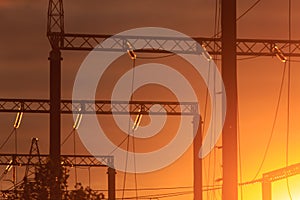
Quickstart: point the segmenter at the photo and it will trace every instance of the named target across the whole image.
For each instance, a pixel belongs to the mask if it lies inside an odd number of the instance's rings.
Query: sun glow
[[[299,191],[300,183],[300,175],[296,175],[296,176],[291,177],[288,179],[288,183],[286,179],[272,183],[272,200],[289,200],[290,198],[288,188],[289,187],[291,198],[293,200],[300,200],[300,189]]]

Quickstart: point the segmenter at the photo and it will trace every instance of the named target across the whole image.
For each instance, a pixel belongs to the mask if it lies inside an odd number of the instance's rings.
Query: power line
[[[135,150],[136,152],[135,145],[135,136],[134,134],[135,130],[133,130],[132,141],[133,139],[132,144],[133,142],[133,146],[134,162],[134,173],[135,185],[135,189],[136,197],[138,197],[138,193],[137,178],[136,163],[136,159]]]
[[[73,153],[75,158],[74,159],[76,165],[76,160],[77,160],[75,156],[76,156],[76,132],[74,128],[73,135]],[[74,167],[74,171],[75,177],[74,176],[75,179],[75,184],[79,183],[78,182],[77,173],[77,166]]]
[[[290,60],[290,62],[300,62],[300,60]]]
[[[124,170],[123,185],[122,196],[122,200],[124,199],[125,194],[126,182],[127,170],[128,160],[129,146],[130,136],[129,138],[130,134],[129,136],[130,124],[130,116],[129,116],[128,135],[127,140],[126,153],[125,166]]]
[[[154,188],[156,187],[152,188],[138,188],[138,191],[151,191],[166,190],[171,190],[186,189],[191,189],[194,187],[192,186],[179,186],[175,187],[160,187]],[[133,191],[137,189],[134,188],[128,188],[124,190],[128,191]],[[119,191],[124,189],[116,189],[116,191]],[[213,187],[211,186],[207,186],[207,188]]]
[[[145,199],[166,198],[178,196],[188,195],[189,194],[193,194],[193,191],[182,191],[180,192],[164,193],[154,194],[148,195],[138,196],[138,199]],[[221,186],[218,186],[214,187],[208,188],[201,190],[204,191],[208,191],[221,190],[222,188]],[[136,197],[126,197],[123,199],[136,199]]]
[[[239,183],[239,186],[252,185],[250,184],[261,183],[262,181],[261,177],[260,179],[255,179],[250,181],[244,182]]]
[[[239,104],[237,104],[237,118],[238,122],[237,122],[238,138],[238,147],[239,163],[240,172],[239,174],[240,178],[239,178],[241,183],[243,182],[242,173],[242,164],[241,147],[241,138],[240,123],[240,119]],[[243,200],[243,185],[239,185],[241,186],[240,189],[241,190],[240,194],[241,200]],[[238,89],[237,91],[239,91]]]
[[[286,142],[286,168],[289,164],[289,146],[290,128],[290,107],[291,81],[291,62],[288,62],[288,79],[287,104],[287,121]],[[292,32],[291,31],[292,9],[292,2],[293,1],[289,0],[288,5],[288,36],[290,41]],[[293,199],[291,194],[289,182],[289,178],[287,177],[286,177],[286,181],[288,193],[290,200],[292,200]],[[289,45],[289,54],[292,52],[291,51],[291,45]],[[289,61],[291,57],[290,55],[289,55]]]
[[[216,153],[217,153],[216,149],[213,149],[214,152],[210,154],[209,153],[208,164],[208,174],[207,172],[208,177],[210,177],[210,173],[212,173],[212,183],[213,187],[215,185],[216,175]],[[214,35],[216,35],[216,33],[220,31],[220,23],[221,11],[220,0],[216,0],[215,3],[214,22]],[[214,189],[207,194],[207,198],[214,199],[216,199],[216,193]],[[216,91],[215,80],[216,73],[215,69],[212,73],[213,79],[212,81],[214,85],[214,92],[213,94],[215,99]],[[207,87],[206,93],[205,106],[207,107],[208,95],[208,89]],[[212,146],[212,141],[214,141],[215,134],[211,134],[211,142],[210,146]],[[216,102],[212,102],[211,105],[211,106],[213,109],[216,106]],[[211,68],[211,61],[209,61],[209,71],[212,69]],[[211,159],[213,160],[212,163],[213,166],[211,168]],[[207,184],[209,184],[209,178],[207,178]],[[216,49],[216,44],[214,44],[213,48]],[[215,54],[214,59],[218,57]],[[208,77],[210,80],[210,71]],[[206,109],[206,113],[207,112],[207,108],[204,108]],[[216,109],[214,109],[211,110],[213,111]]]
[[[166,193],[157,194],[149,195],[144,195],[136,197],[126,197],[123,199],[156,199],[167,198],[171,197],[180,196],[191,194],[194,192],[192,191],[184,191],[182,192]]]
[[[284,66],[282,74],[281,83],[280,85],[278,98],[276,106],[274,119],[272,125],[270,137],[269,137],[265,151],[263,155],[263,158],[259,167],[253,179],[251,180],[253,181],[257,178],[265,162],[270,145],[274,134],[276,122],[277,120],[279,109],[282,96],[283,89],[285,77],[286,71],[286,63],[284,63]]]
[[[204,109],[203,120],[202,133],[204,133],[206,126],[207,113],[208,107],[208,99],[209,95],[208,94],[208,89],[210,85],[211,79],[210,81],[211,66],[210,68],[211,61],[209,61],[208,71],[207,78],[208,78],[206,91],[205,92],[205,98]],[[211,155],[209,153],[208,158],[208,169],[206,169],[205,163],[203,166],[204,171],[207,171],[206,176],[206,182],[207,186],[209,184],[210,164]],[[218,0],[216,0],[215,3],[215,7],[214,24],[214,34],[216,33],[216,29],[217,25],[216,24],[217,18],[217,14]]]
[[[286,167],[290,166],[289,165],[289,144],[290,128],[290,81],[290,63],[289,61],[288,74],[288,86],[287,103],[287,122],[286,139]],[[286,179],[288,193],[290,200],[292,200],[292,197],[289,184],[289,179],[287,176]]]
[[[128,158],[130,141],[131,125],[131,116],[129,116],[128,121],[128,135],[127,139],[126,156],[124,173],[123,184],[122,199],[124,199],[126,184],[127,171],[128,163]],[[134,166],[134,173],[135,185],[136,191],[135,189],[136,197],[137,198],[138,198],[137,181],[136,163],[135,148],[135,144],[134,139],[135,141],[134,132],[134,128],[132,131],[133,134],[132,135],[133,152]],[[133,94],[134,90],[135,74],[135,66],[136,56],[132,57],[131,56],[132,62],[132,73],[131,92],[131,98],[132,100],[134,96]],[[136,54],[132,51],[132,52],[134,55]]]
[[[262,0],[258,0],[253,4],[245,11],[235,20],[238,21],[244,17],[246,15],[258,5],[261,1]],[[222,30],[213,35],[213,38],[219,36],[222,32]]]
[[[138,186],[137,179],[136,162],[136,154],[135,150],[136,152],[135,145],[135,137],[134,132],[135,134],[135,129],[132,129],[132,142],[133,148],[134,164],[134,175],[135,185],[135,189],[136,197],[138,197],[138,189],[137,191]],[[133,98],[134,87],[135,75],[135,63],[136,59],[133,59],[133,64],[132,68],[133,72],[132,73],[132,86],[131,90],[132,98]],[[129,115],[129,120],[131,120],[131,119]],[[129,126],[129,132],[130,130],[131,126],[130,128]],[[129,137],[128,140],[129,142]],[[129,124],[130,126],[130,123]]]
[[[1,151],[2,149],[7,143],[11,137],[14,133],[15,132],[15,128],[14,128],[5,140],[1,145],[0,148]]]
[[[257,0],[253,5],[249,7],[246,11],[237,18],[237,22],[239,20],[247,14],[255,7],[261,2],[261,0]]]
[[[138,188],[138,191],[153,191],[166,190],[170,190],[187,189],[191,189],[194,187],[192,186],[177,186],[173,187],[161,187],[145,188]],[[223,186],[221,185],[205,185],[203,186],[204,190],[215,189]],[[126,188],[125,191],[134,191],[137,189],[133,188]],[[94,191],[104,192],[106,192],[109,190],[99,189],[97,190]],[[124,189],[122,188],[120,189],[116,189],[116,191],[121,191]]]
[[[171,57],[176,55],[178,55],[174,53],[170,53],[170,54],[162,56],[146,56],[148,57],[144,56],[137,56],[137,59],[161,59]]]
[[[61,144],[62,147],[73,134],[75,131],[75,129],[72,129],[72,130],[66,137]]]
[[[242,58],[238,58],[237,60],[239,61],[250,60],[260,57],[257,55],[253,56],[250,56]]]

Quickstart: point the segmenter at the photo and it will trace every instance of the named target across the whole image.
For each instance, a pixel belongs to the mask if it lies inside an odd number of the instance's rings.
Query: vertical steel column
[[[225,86],[227,99],[227,114],[223,130],[223,177],[222,200],[238,200],[238,175],[237,142],[237,108],[238,104],[237,99],[237,77],[236,54],[236,0],[222,0],[222,13],[221,17],[222,37],[222,75]]]
[[[272,193],[271,182],[267,180],[264,180],[263,178],[262,185],[262,200],[271,200],[272,198]]]
[[[60,114],[61,90],[61,59],[62,61],[61,54],[58,44],[58,39],[56,44],[58,45],[52,46],[52,50],[49,57],[50,63],[50,157],[51,169],[52,178],[51,176],[50,197],[51,200],[61,200],[61,193],[60,184],[61,186],[60,180],[61,174],[60,157],[61,151],[60,144],[61,118]]]
[[[117,199],[115,197],[115,176],[116,172],[114,168],[109,167],[107,172],[108,176],[108,200],[113,200]]]
[[[199,149],[201,148],[202,142],[202,123],[201,118],[199,115],[195,115],[193,119],[193,134],[195,134],[193,145],[193,152],[194,180],[194,200],[201,200],[203,199],[203,195],[202,188],[203,187],[202,182],[202,160],[203,159],[199,158]]]

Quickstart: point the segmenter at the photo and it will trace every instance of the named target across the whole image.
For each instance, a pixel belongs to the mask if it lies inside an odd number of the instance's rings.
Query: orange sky
[[[0,22],[1,26],[0,43],[0,98],[49,98],[49,70],[47,58],[50,49],[46,36],[46,21],[47,1],[23,0],[0,0]],[[94,33],[101,33],[114,34],[132,28],[144,26],[156,26],[174,29],[191,36],[211,36],[213,32],[214,1],[201,0],[175,1],[168,0],[164,1],[130,1],[126,2],[119,0],[102,3],[92,0],[89,4],[82,0],[75,3],[70,0],[65,0],[66,28],[67,32]],[[259,57],[254,59],[238,61],[238,85],[240,121],[242,180],[247,181],[251,180],[257,172],[260,163],[272,128],[282,72],[283,64],[276,58]],[[264,0],[238,23],[238,38],[281,39],[288,39],[288,4],[279,0],[268,1]],[[192,152],[190,148],[180,159],[168,167],[153,173],[138,175],[139,188],[162,187],[192,186],[193,180],[192,167]],[[282,99],[273,137],[265,163],[258,177],[263,173],[285,166],[285,156],[287,85],[285,81]],[[291,94],[289,164],[300,162],[299,155],[300,128],[299,119],[300,107],[298,103],[300,99],[300,70],[298,62],[293,62],[291,66]],[[18,131],[19,137],[19,152],[28,153],[31,137],[40,137],[40,150],[44,153],[48,152],[49,119],[47,115],[41,114],[25,114],[21,127]],[[63,52],[62,94],[63,98],[70,99],[74,81],[78,68],[88,52]],[[204,160],[204,185],[220,185],[215,180],[221,177],[221,149],[216,149]],[[0,142],[1,144],[12,129],[15,114],[0,113]],[[243,187],[243,200],[261,199],[261,185],[259,183]],[[300,31],[298,27],[300,23],[300,3],[293,0],[293,39],[299,39]],[[273,184],[273,200],[288,199],[285,180]],[[92,169],[92,188],[106,188],[106,182],[100,181],[106,177],[103,169],[98,170]],[[290,186],[293,199],[300,199],[300,194],[298,190],[300,183],[300,176],[290,177]],[[62,116],[62,139],[72,130],[72,121],[71,116]],[[238,15],[247,9],[254,1],[238,1]],[[176,58],[158,60],[161,62],[171,64],[178,68],[185,65]],[[86,177],[87,169],[79,169],[79,178],[85,185],[89,182]],[[206,199],[220,199],[220,193],[216,191],[205,194]],[[62,149],[62,153],[72,153],[72,139]],[[129,174],[126,185],[129,189],[135,186],[133,176]],[[13,152],[13,139],[0,152]],[[200,101],[204,103],[204,95],[205,89],[202,85],[198,87]],[[117,188],[122,188],[123,174],[118,172],[117,179]],[[77,137],[78,152],[87,153]],[[171,198],[175,200],[185,199],[192,199],[192,195]],[[10,184],[6,182],[1,182],[0,187],[5,190]],[[102,94],[99,85],[99,97],[105,98],[106,93]],[[130,66],[130,62],[123,59],[122,64]],[[182,69],[182,73],[188,73],[187,69]],[[20,168],[19,180],[23,174]],[[158,193],[167,193],[171,191],[161,191]],[[163,100],[171,97],[165,95]],[[71,188],[73,178],[69,181]],[[107,86],[101,89],[109,90]],[[142,91],[140,97],[145,97]],[[134,196],[132,192],[127,196]],[[220,66],[220,61],[215,62]],[[222,145],[220,140],[218,146]]]

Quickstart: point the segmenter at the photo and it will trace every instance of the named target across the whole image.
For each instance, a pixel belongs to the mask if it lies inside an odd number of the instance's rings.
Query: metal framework
[[[173,37],[144,37],[136,36],[114,37],[114,43],[112,43],[110,47],[104,47],[98,44],[102,41],[112,36],[111,35],[99,34],[87,34],[65,33],[64,22],[64,17],[63,0],[49,0],[48,13],[47,35],[51,44],[56,45],[55,41],[59,37],[59,49],[64,50],[72,50],[89,51],[93,49],[97,46],[97,50],[120,51],[126,51],[128,47],[125,42],[129,41],[134,49],[137,43],[142,46],[141,51],[150,52],[159,52],[163,49],[163,52],[170,50],[180,53],[197,53],[200,51],[196,47],[195,41],[204,46],[209,53],[213,55],[221,55],[222,49],[222,45],[221,38],[214,38],[196,37],[192,39]],[[257,39],[237,39],[236,45],[237,55],[252,56],[275,56],[274,47],[277,46],[282,51],[285,56],[300,56],[300,40],[279,40]],[[291,52],[288,52],[289,45],[291,45]]]
[[[61,113],[64,114],[80,113],[85,114],[119,114],[121,115],[130,113],[131,114],[139,114],[142,109],[143,114],[160,115],[164,114],[171,115],[189,115],[193,116],[198,114],[198,106],[196,102],[166,102],[144,101],[132,101],[128,102],[124,101],[103,101],[81,100],[76,101],[68,100],[61,100]],[[0,112],[13,112],[36,113],[50,113],[50,100],[26,99],[0,99]],[[156,105],[160,105],[161,106],[152,107]]]
[[[63,45],[64,25],[64,15],[63,4],[63,0],[49,0],[48,11],[48,16],[47,31],[47,35],[50,43],[53,49],[56,48],[57,44],[58,40],[61,47]]]
[[[6,190],[0,190],[0,198],[3,199],[38,199],[36,194],[40,189],[40,184],[37,179],[38,167],[45,167],[49,166],[49,160],[51,163],[50,155],[41,155],[39,151],[38,142],[38,138],[32,138],[29,154],[0,154],[0,166],[6,166],[6,171],[9,171],[9,168],[16,166],[22,166],[26,167],[25,175],[21,182],[14,184],[14,186]],[[108,191],[114,191],[115,189],[115,170],[112,168],[114,163],[113,156],[99,156],[69,155],[62,155],[60,158],[60,167],[74,167],[78,166],[87,167],[107,167],[108,181]],[[108,198],[110,199],[114,198],[114,192],[108,192]],[[69,192],[68,190],[63,192]]]
[[[262,182],[262,186],[263,200],[271,200],[272,198],[272,182],[288,178],[289,177],[299,174],[300,174],[300,163],[296,163],[298,164],[291,165],[287,167],[282,168],[266,173],[263,174]]]
[[[114,161],[113,156],[102,156],[82,155],[61,155],[62,164],[61,162],[61,166],[72,167],[78,166],[85,167],[103,167],[112,166]],[[28,162],[29,160],[34,159],[40,159],[40,161],[42,165],[46,165],[49,160],[49,155],[43,154],[38,155],[22,154],[0,154],[0,166],[5,166],[9,165],[16,166],[34,166],[39,164],[35,162]],[[15,162],[10,162],[13,160]]]
[[[134,46],[138,44],[140,52],[151,52],[162,53],[171,52],[185,54],[199,54],[200,50],[198,49],[196,44],[199,43],[205,47],[209,54],[214,55],[221,55],[222,51],[222,45],[221,38],[209,38],[201,37],[193,38],[163,37],[157,37],[125,36],[99,35],[87,34],[77,34],[67,33],[63,35],[63,43],[61,43],[60,49],[65,50],[69,50],[90,51],[94,49],[101,51],[116,51],[125,52],[128,48],[126,43],[128,40],[134,49],[138,49]],[[252,39],[237,39],[236,45],[237,55],[242,56],[274,56],[277,54],[274,50],[275,46],[282,51],[285,56],[300,56],[300,40],[274,40]],[[111,37],[112,42],[109,47],[99,44],[104,40]],[[291,51],[289,54],[288,49],[289,45],[291,45]]]
[[[29,181],[27,180],[33,177],[34,180],[36,169],[34,165],[30,165],[33,164],[40,165],[41,163],[40,153],[38,143],[38,138],[32,138],[31,146],[30,147],[29,156],[27,160],[27,163],[25,172],[24,181]],[[13,156],[11,160],[12,162],[15,166],[18,165],[18,161],[16,156]]]
[[[62,50],[70,50],[89,51],[95,49],[103,51],[125,51],[129,48],[126,43],[128,41],[132,46],[134,50],[137,43],[140,46],[139,50],[142,52],[160,52],[162,53],[172,51],[176,53],[191,54],[198,54],[199,50],[197,47],[196,42],[204,46],[208,52],[213,55],[221,55],[222,51],[222,43],[221,38],[215,38],[195,37],[190,39],[186,38],[170,37],[153,37],[149,36],[145,37],[137,36],[115,36],[103,34],[87,34],[65,33],[64,24],[64,19],[63,0],[50,0],[48,10],[48,18],[47,33],[49,40],[52,45],[58,45],[54,42],[59,38],[58,48]],[[243,39],[241,38],[236,40],[236,54],[242,56],[275,56],[274,47],[276,46],[286,56],[300,56],[300,40],[292,40],[248,39]],[[102,46],[100,42],[110,37],[113,41],[110,46]],[[289,45],[291,45],[291,52],[288,52]]]
[[[66,100],[60,100],[60,114],[70,114],[74,113],[91,114],[96,114],[100,115],[107,114],[117,114],[121,115],[126,114],[140,114],[141,109],[144,115],[150,114],[157,115],[165,114],[174,116],[179,115],[193,116],[198,115],[198,105],[194,102],[165,102],[143,101],[132,101],[128,102],[124,101],[102,101],[82,100],[78,101]],[[98,156],[76,155],[60,155],[60,165],[71,167],[79,166],[86,167],[108,167],[108,180],[109,190],[108,194],[109,200],[115,200],[115,171],[112,167],[114,162],[113,156]],[[51,113],[50,100],[26,99],[0,99],[0,112],[12,112],[35,113]],[[46,165],[51,159],[51,155],[10,154],[0,154],[0,166],[2,165],[6,166],[10,164],[22,166],[33,166],[38,164],[28,161],[32,160],[39,160],[39,165]],[[52,194],[51,198],[54,198]]]
[[[171,37],[142,37],[136,36],[114,37],[111,46],[105,46],[99,45],[101,41],[107,39],[110,35],[81,34],[65,33],[64,22],[64,17],[63,0],[49,0],[48,13],[47,35],[52,49],[49,56],[50,64],[50,100],[3,99],[0,99],[0,112],[16,112],[41,113],[50,113],[50,155],[41,155],[42,160],[49,158],[53,164],[52,168],[53,178],[57,177],[57,171],[55,170],[59,164],[60,159],[64,157],[60,153],[60,135],[60,115],[64,113],[68,114],[74,112],[79,112],[87,114],[91,113],[102,114],[110,114],[114,113],[121,114],[129,113],[134,114],[138,114],[139,109],[143,108],[144,114],[148,114],[154,102],[129,102],[91,101],[79,101],[61,100],[61,50],[89,51],[95,48],[100,51],[120,51],[125,52],[128,48],[126,44],[127,40],[131,44],[133,49],[142,52],[150,52],[165,53],[170,52],[186,54],[199,54],[199,49],[197,49],[197,43],[201,44],[212,55],[222,55],[224,50],[224,45],[221,38],[199,38],[187,39]],[[300,40],[270,40],[248,39],[236,39],[236,55],[245,56],[276,56],[275,48],[282,53],[283,56],[300,56]],[[152,110],[150,114],[161,114],[163,112],[169,115],[193,115],[197,114],[197,108],[194,104],[188,103],[173,104],[172,102],[159,102],[161,108],[154,112]],[[18,155],[9,154],[0,156],[0,162],[6,163],[13,159],[18,163],[26,165],[24,158],[29,159],[28,155]],[[50,188],[51,200],[61,200],[61,191],[58,183]],[[77,159],[84,165],[97,165],[92,158],[84,156]],[[75,158],[71,156],[65,156],[66,163],[74,163]],[[115,200],[114,189],[110,190],[110,200]],[[113,170],[108,173],[115,173]],[[291,46],[291,51],[287,50]],[[110,184],[114,187],[114,183]]]

